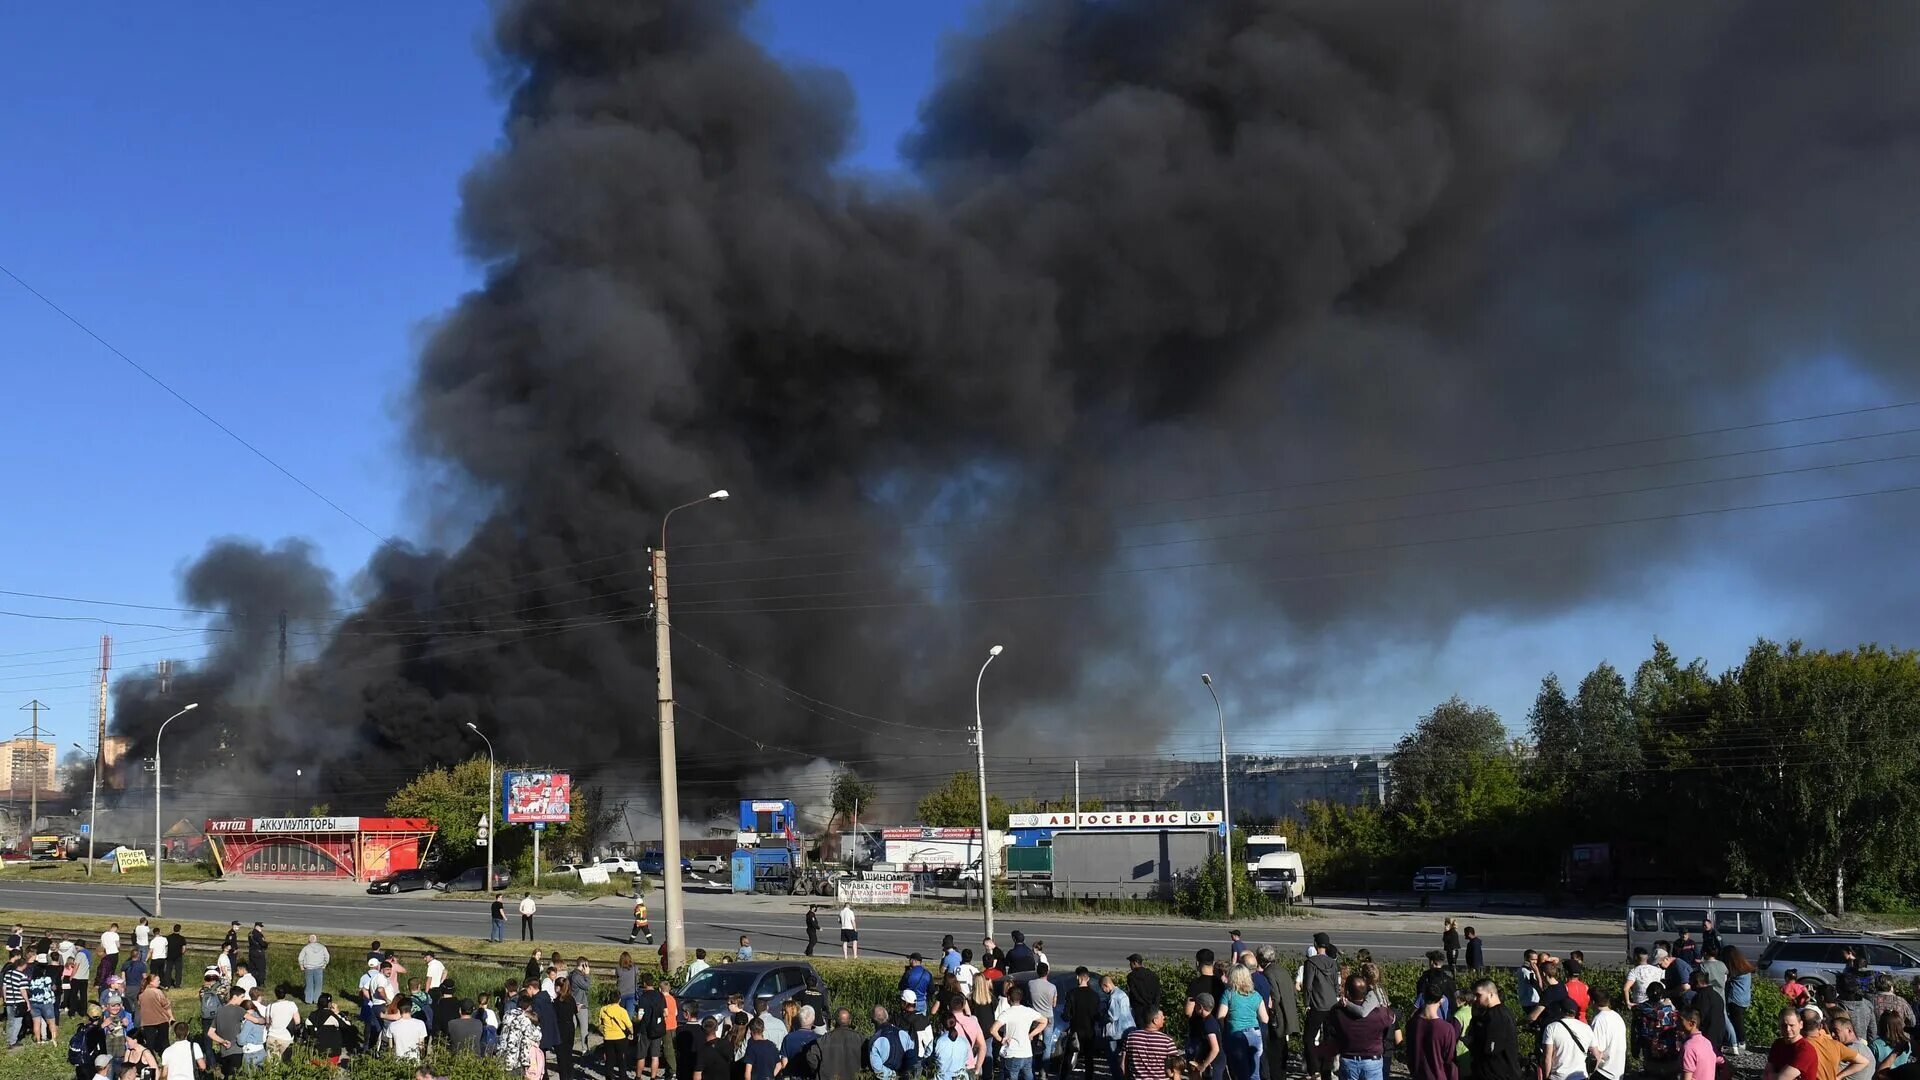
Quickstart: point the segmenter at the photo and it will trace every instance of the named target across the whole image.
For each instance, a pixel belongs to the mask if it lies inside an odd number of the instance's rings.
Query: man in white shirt
[[[446,980],[447,972],[445,965],[431,952],[427,952],[425,956],[426,962],[426,988],[430,991],[438,987]]]
[[[417,1061],[421,1060],[429,1032],[424,1022],[412,1015],[410,1003],[400,1001],[401,1018],[393,1021],[384,1028],[381,1037],[391,1048],[394,1056],[399,1059]]]
[[[1006,991],[1006,1006],[987,1034],[999,1042],[1001,1049],[1000,1056],[1005,1065],[1005,1074],[1009,1080],[1030,1080],[1034,1075],[1034,1056],[1033,1041],[1046,1027],[1049,1021],[1038,1012],[1024,1004],[1024,995],[1020,986],[1012,985]]]
[[[171,970],[166,962],[169,954],[169,940],[165,934],[153,934],[150,939],[148,968],[150,972],[158,974]],[[163,988],[167,985],[163,976]]]
[[[134,930],[136,952],[142,960],[146,960],[147,950],[152,931],[147,919],[143,916],[137,923]]]
[[[531,892],[525,894],[518,907],[518,911],[520,916],[522,940],[531,942],[535,940],[533,930],[533,920],[537,910],[537,906]]]
[[[1628,1044],[1627,1028],[1623,1017],[1612,1007],[1613,1003],[1610,993],[1603,988],[1595,987],[1590,990],[1592,1040],[1591,1049],[1594,1060],[1594,1076],[1600,1080],[1620,1080],[1627,1064]]]
[[[1557,1001],[1547,1007],[1547,1022],[1540,1035],[1543,1052],[1543,1065],[1547,1080],[1572,1080],[1586,1077],[1588,1055],[1594,1040],[1594,1032],[1589,1026],[1578,1019],[1570,1002]]]
[[[162,1052],[159,1059],[162,1080],[191,1080],[203,1074],[207,1066],[205,1057],[198,1043],[189,1039],[190,1029],[186,1022],[176,1022],[172,1029],[173,1042]]]
[[[843,953],[843,958],[857,958],[859,954],[857,916],[849,901],[840,909],[839,916],[840,935]]]
[[[706,952],[703,948],[695,950],[695,956],[688,969],[688,982],[690,982],[711,966],[706,957]]]
[[[276,1000],[267,1006],[266,1017],[268,1028],[264,1043],[269,1058],[277,1058],[292,1046],[294,1039],[294,1029],[300,1025],[300,1014],[297,1005],[287,997],[288,989],[285,985],[276,988]]]
[[[1627,1004],[1631,1007],[1646,1003],[1646,988],[1656,982],[1664,981],[1665,971],[1656,963],[1667,955],[1664,949],[1658,951],[1650,964],[1645,949],[1635,949],[1635,966],[1630,969],[1625,981]]]
[[[107,978],[117,972],[121,939],[117,922],[113,922],[101,935],[100,942],[99,984],[104,986]]]
[[[249,971],[245,962],[235,965],[235,974],[232,985],[236,989],[243,991],[250,991],[257,987],[258,982],[254,975]]]

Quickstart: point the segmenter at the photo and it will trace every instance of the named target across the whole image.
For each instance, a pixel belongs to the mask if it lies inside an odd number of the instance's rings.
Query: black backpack
[[[91,1066],[94,1056],[91,1047],[91,1035],[94,1029],[92,1025],[82,1024],[75,1029],[69,1041],[67,1051],[69,1064],[76,1066],[86,1065]]]
[[[665,1002],[658,994],[648,994],[642,1000],[645,1011],[644,1034],[649,1039],[663,1039],[666,1033]]]

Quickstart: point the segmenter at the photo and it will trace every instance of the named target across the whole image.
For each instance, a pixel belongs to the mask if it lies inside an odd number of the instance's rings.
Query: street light
[[[494,805],[496,785],[495,774],[496,768],[494,750],[490,741],[474,722],[469,721],[465,726],[484,741],[487,747],[489,762],[489,778],[487,788],[487,853],[486,876],[483,888],[490,895],[494,889],[493,869],[494,861]]]
[[[671,627],[668,604],[667,525],[675,512],[710,501],[724,501],[731,496],[726,489],[718,489],[701,498],[670,508],[662,517],[660,547],[652,553],[652,576],[656,648],[662,835],[662,892],[667,921],[665,969],[671,971],[677,970],[685,958],[685,941],[677,786],[677,758],[671,659]]]
[[[1226,914],[1230,920],[1234,914],[1234,881],[1236,876],[1231,845],[1232,831],[1229,797],[1227,744],[1223,708],[1210,675],[1203,672],[1201,679],[1214,701],[1219,721],[1224,834],[1225,838],[1223,863],[1226,886]]]
[[[95,836],[97,830],[97,807],[100,763],[100,756],[96,751],[93,755],[93,777],[88,832],[88,857],[86,873],[89,878],[93,875],[93,868]],[[73,746],[84,754],[89,752],[76,741]]]
[[[161,793],[163,785],[163,776],[161,756],[161,740],[168,725],[175,720],[198,707],[198,703],[189,703],[161,724],[157,733],[154,758],[155,800],[153,865],[154,871],[154,893],[153,914],[157,918],[163,914],[161,889],[162,884],[161,831]]]
[[[981,687],[986,669],[1003,651],[1003,645],[996,644],[990,648],[977,676],[975,696],[976,716],[975,739],[977,754],[982,856],[983,907],[985,928],[984,936],[991,939],[995,934],[992,890],[991,845],[989,830],[989,817],[984,758],[984,731],[981,709]]]

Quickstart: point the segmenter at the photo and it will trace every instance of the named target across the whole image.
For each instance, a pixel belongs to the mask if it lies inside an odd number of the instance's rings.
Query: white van
[[[1752,897],[1741,894],[1659,895],[1634,896],[1629,899],[1626,914],[1629,957],[1634,948],[1653,949],[1655,941],[1673,941],[1683,929],[1700,941],[1706,920],[1711,918],[1723,945],[1738,945],[1750,960],[1757,960],[1765,948],[1777,940],[1821,932],[1822,928],[1790,902],[1773,897]]]
[[[1264,854],[1260,857],[1253,875],[1258,888],[1265,894],[1282,898],[1289,902],[1303,901],[1306,896],[1306,877],[1303,860],[1298,852],[1287,851]]]

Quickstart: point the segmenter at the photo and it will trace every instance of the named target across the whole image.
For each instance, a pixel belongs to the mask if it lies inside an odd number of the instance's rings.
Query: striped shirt
[[[8,1004],[27,1002],[30,979],[24,971],[17,968],[8,968],[0,979],[0,997]]]
[[[1135,1028],[1127,1033],[1121,1043],[1126,1060],[1127,1075],[1132,1080],[1165,1080],[1167,1075],[1166,1058],[1178,1050],[1174,1040],[1163,1032],[1145,1028]]]

